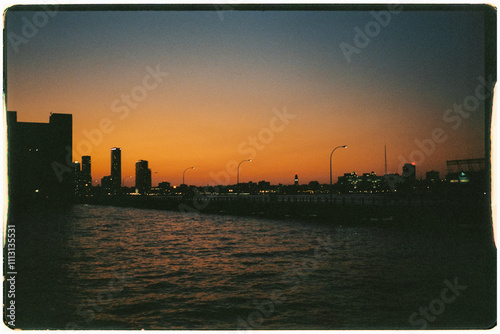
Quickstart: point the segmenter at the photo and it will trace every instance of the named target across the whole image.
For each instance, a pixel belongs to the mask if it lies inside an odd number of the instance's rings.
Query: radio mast
[[[385,166],[385,175],[387,175],[387,160],[386,149],[386,145],[384,145],[384,150]]]

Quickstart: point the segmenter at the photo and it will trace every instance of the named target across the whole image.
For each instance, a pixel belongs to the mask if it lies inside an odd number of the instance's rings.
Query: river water
[[[182,214],[178,212],[85,205],[76,205],[65,211],[20,215],[10,219],[18,227],[17,256],[17,327],[23,329],[295,329],[355,329],[483,328],[492,326],[496,320],[496,250],[490,236],[484,229],[465,227],[453,229],[403,228],[367,226],[337,226],[321,223],[246,218],[230,216]],[[455,294],[449,289],[442,295],[448,284],[455,285]],[[421,307],[429,310],[427,316],[418,313]]]

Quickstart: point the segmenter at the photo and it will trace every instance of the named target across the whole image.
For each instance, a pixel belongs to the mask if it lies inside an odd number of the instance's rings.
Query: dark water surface
[[[483,328],[493,326],[496,321],[496,251],[487,231],[466,227],[443,229],[405,228],[366,226],[353,227],[212,215],[184,215],[178,212],[82,205],[78,205],[63,213],[18,215],[11,220],[18,226],[17,255],[18,274],[17,287],[17,328],[102,329],[338,329],[346,328],[387,329],[405,328],[418,329],[424,324],[429,328]],[[410,316],[421,308],[431,308],[435,313],[428,311],[428,319],[418,313],[410,323]],[[460,287],[455,294],[448,288],[445,280]]]

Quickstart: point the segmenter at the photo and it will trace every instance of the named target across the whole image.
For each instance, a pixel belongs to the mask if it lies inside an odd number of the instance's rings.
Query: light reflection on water
[[[280,294],[282,302],[274,303],[266,316],[254,323],[256,329],[288,329],[393,328],[410,327],[407,317],[422,305],[427,305],[442,288],[442,280],[457,277],[469,284],[472,297],[465,297],[435,325],[441,326],[459,325],[486,313],[484,309],[475,308],[471,311],[470,303],[491,295],[493,279],[484,274],[492,272],[491,253],[486,251],[487,242],[468,233],[369,227],[339,227],[317,224],[211,215],[185,215],[175,212],[80,205],[63,215],[66,227],[62,235],[64,252],[49,259],[64,272],[59,291],[67,291],[66,295],[59,296],[54,313],[48,313],[47,324],[52,314],[69,328],[192,329],[235,329],[239,327],[238,318],[246,320],[263,302],[268,305],[274,291]],[[293,272],[303,265],[304,261],[315,264],[312,269]],[[33,297],[44,298],[43,288],[31,291]]]

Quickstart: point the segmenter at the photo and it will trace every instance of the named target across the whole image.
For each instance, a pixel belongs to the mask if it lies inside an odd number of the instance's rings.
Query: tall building
[[[89,156],[82,156],[81,169],[82,192],[83,195],[90,195],[92,186],[91,165],[91,157]]]
[[[411,180],[415,180],[416,178],[416,169],[415,164],[413,161],[412,163],[408,163],[404,164],[403,168],[403,172],[402,174],[403,178]]]
[[[294,185],[297,186],[299,185],[299,180],[297,172],[295,175],[294,181]]]
[[[80,166],[81,166],[80,162],[76,161],[74,161],[72,165],[75,173],[80,173],[81,169]]]
[[[79,196],[82,194],[82,188],[83,180],[81,170],[81,166],[80,162],[76,161],[75,160],[72,164],[73,172],[72,170],[73,186],[74,195]]]
[[[111,171],[112,189],[111,189],[114,194],[116,194],[120,193],[121,187],[121,148],[113,147],[111,150]]]
[[[112,190],[113,186],[111,176],[103,176],[105,177],[101,178],[101,187],[105,193],[106,193],[110,194]]]
[[[24,205],[31,201],[45,200],[60,203],[66,202],[71,198],[72,188],[72,115],[68,114],[50,113],[49,123],[17,122],[17,112],[8,110],[7,115],[8,149],[8,172],[9,204],[14,205],[19,204]]]
[[[82,177],[85,183],[87,183],[91,186],[92,185],[91,168],[91,157],[89,156],[82,156],[82,160],[81,167]]]
[[[148,161],[142,160],[136,162],[136,193],[145,194],[150,192],[151,188],[151,171],[148,167]]]

